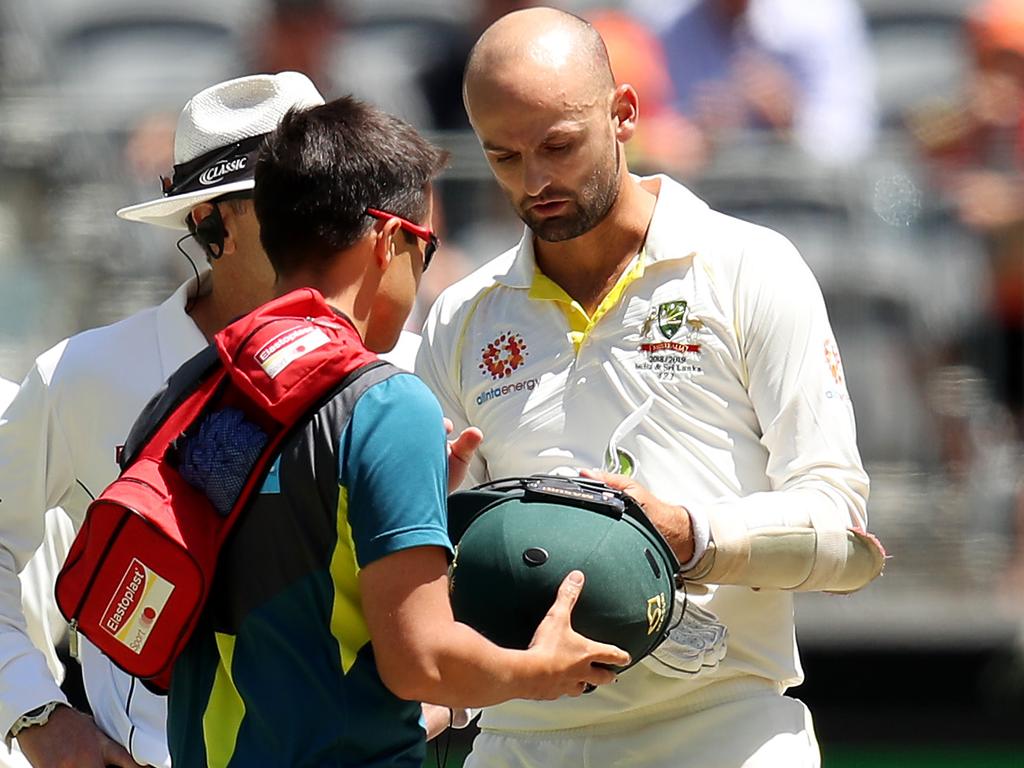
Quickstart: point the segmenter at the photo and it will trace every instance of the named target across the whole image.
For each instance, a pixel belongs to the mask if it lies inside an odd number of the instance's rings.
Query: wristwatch
[[[35,708],[25,713],[14,722],[9,732],[9,738],[15,738],[23,730],[30,727],[44,725],[48,722],[55,709],[60,706],[60,702],[52,701],[44,705]]]

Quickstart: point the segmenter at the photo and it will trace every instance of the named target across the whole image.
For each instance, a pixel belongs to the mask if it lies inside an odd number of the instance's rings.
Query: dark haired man
[[[74,528],[79,528],[91,499],[118,475],[117,453],[138,413],[171,372],[206,346],[208,338],[233,318],[271,297],[274,277],[259,242],[258,229],[251,198],[255,148],[289,108],[323,103],[323,98],[305,75],[289,72],[242,77],[213,85],[187,101],[175,129],[174,170],[159,198],[118,210],[122,218],[185,232],[193,228],[210,261],[164,302],[108,326],[79,333],[41,354],[0,419],[0,658],[0,735],[14,740],[33,766],[73,765],[77,768],[168,766],[165,697],[155,695],[119,669],[83,637],[79,645],[79,658],[92,717],[71,709],[42,653],[32,645],[18,590],[18,576],[45,538],[52,507],[62,507]]]
[[[810,768],[820,761],[807,707],[783,693],[803,679],[794,639],[792,590],[853,591],[881,571],[883,551],[865,531],[868,480],[857,453],[853,414],[820,289],[794,247],[777,233],[719,214],[667,176],[635,177],[628,173],[624,144],[635,134],[639,101],[633,86],[615,83],[601,38],[586,21],[553,9],[535,8],[506,15],[484,32],[469,58],[464,85],[466,109],[498,183],[528,226],[520,243],[444,293],[429,315],[417,368],[457,426],[478,425],[486,436],[471,470],[477,480],[572,468],[634,494],[676,552],[689,593],[684,621],[654,653],[620,676],[619,683],[578,701],[507,703],[485,711],[468,767],[513,768],[544,766],[607,768]],[[624,474],[587,472],[598,465]]]
[[[202,623],[175,667],[169,701],[169,738],[175,764],[189,766],[421,766],[425,753],[420,701],[450,706],[480,706],[515,698],[552,699],[611,681],[614,674],[593,664],[622,664],[629,654],[574,634],[568,616],[582,586],[582,573],[570,574],[528,651],[502,650],[454,619],[448,602],[445,439],[439,405],[417,377],[381,366],[335,396],[285,442],[265,482],[245,512],[220,555],[216,580]],[[278,275],[279,293],[311,285],[347,320],[368,350],[389,350],[399,335],[437,241],[431,230],[431,183],[446,157],[401,121],[349,97],[321,106],[288,113],[261,151],[256,168],[255,206],[264,247]]]

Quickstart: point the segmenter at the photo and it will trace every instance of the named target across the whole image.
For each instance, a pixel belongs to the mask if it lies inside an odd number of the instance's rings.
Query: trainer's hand
[[[458,489],[467,475],[470,463],[472,458],[483,439],[482,431],[475,427],[468,427],[462,431],[455,440],[449,440],[447,444],[448,452],[448,491],[452,492]],[[450,419],[444,418],[446,434],[450,435],[453,431],[454,427]]]
[[[624,492],[634,499],[662,534],[674,552],[680,563],[687,563],[693,557],[694,549],[693,534],[689,512],[683,507],[669,504],[659,499],[643,486],[631,478],[594,469],[584,469],[580,471],[581,476],[601,481],[613,488]]]
[[[630,662],[629,654],[614,646],[593,641],[575,632],[571,625],[571,613],[583,588],[584,574],[579,571],[571,571],[560,585],[555,601],[538,627],[527,652],[533,655],[537,663],[537,676],[529,699],[552,700],[565,695],[578,696],[596,686],[614,682],[616,674],[605,666],[627,666]]]
[[[120,768],[141,768],[124,748],[102,733],[90,717],[67,706],[58,706],[45,725],[26,728],[17,735],[17,742],[33,768],[104,768],[111,765]]]

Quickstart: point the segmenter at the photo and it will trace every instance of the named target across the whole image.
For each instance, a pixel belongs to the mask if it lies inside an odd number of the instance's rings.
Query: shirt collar
[[[536,269],[536,263],[532,231],[525,226],[523,235],[517,245],[506,253],[508,264],[507,269],[498,271],[495,277],[496,282],[507,287],[527,289],[531,287]]]
[[[632,176],[637,181],[658,181],[660,186],[657,199],[644,245],[645,261],[649,264],[655,262],[688,257],[696,250],[703,228],[700,219],[709,210],[709,206],[686,187],[665,175],[660,174],[647,177]],[[518,244],[508,252],[509,258],[508,268],[498,273],[495,278],[498,283],[510,288],[529,288],[533,285],[536,262],[532,232],[524,227],[524,233]]]
[[[703,217],[710,210],[708,205],[683,185],[663,174],[638,179],[642,181],[658,181],[660,185],[658,197],[648,229],[644,245],[645,260],[647,264],[663,261],[686,258],[699,249],[698,244],[702,238],[704,226]]]
[[[197,278],[191,278],[183,284],[156,309],[157,336],[162,374],[165,380],[187,360],[206,347],[209,343],[185,309],[191,296],[208,289],[210,272],[209,267],[201,270]]]

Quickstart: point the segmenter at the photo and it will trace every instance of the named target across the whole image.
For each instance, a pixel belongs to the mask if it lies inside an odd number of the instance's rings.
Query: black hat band
[[[174,166],[172,179],[161,177],[164,197],[180,195],[240,181],[253,179],[256,156],[266,134],[247,138],[226,146],[215,149],[187,162]]]

